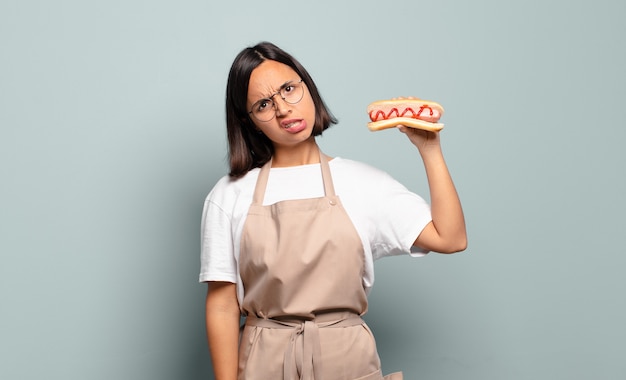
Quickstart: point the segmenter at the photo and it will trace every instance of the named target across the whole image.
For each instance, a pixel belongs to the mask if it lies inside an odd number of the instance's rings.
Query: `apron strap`
[[[320,151],[320,163],[322,172],[322,176],[324,185],[325,195],[327,197],[335,197],[335,192],[332,178],[328,161],[325,155]]]
[[[254,205],[262,205],[264,198],[265,191],[267,184],[272,161],[271,157],[270,160],[262,167],[258,176],[253,196],[252,203]]]
[[[255,190],[253,196],[252,204],[258,205],[262,206],[269,176],[272,160],[271,158],[260,170],[257,180]],[[333,182],[327,158],[320,150],[319,152],[321,169],[325,195],[327,197],[335,197],[335,192]]]

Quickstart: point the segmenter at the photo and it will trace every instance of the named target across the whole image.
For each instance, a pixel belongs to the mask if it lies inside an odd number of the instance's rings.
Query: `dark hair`
[[[332,124],[336,124],[337,120],[330,112],[323,101],[311,77],[303,66],[293,57],[270,42],[261,42],[255,46],[246,48],[239,53],[232,64],[229,74],[226,91],[226,112],[227,132],[229,147],[230,176],[236,178],[243,176],[252,169],[263,165],[272,157],[274,150],[271,140],[264,135],[258,132],[246,109],[249,81],[252,71],[265,61],[270,60],[282,63],[292,68],[303,80],[307,87],[314,102],[316,114],[312,135],[317,137]]]

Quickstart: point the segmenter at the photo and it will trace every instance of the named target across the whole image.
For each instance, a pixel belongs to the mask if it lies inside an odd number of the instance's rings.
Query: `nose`
[[[276,113],[278,116],[285,115],[290,112],[289,104],[279,95],[273,98],[274,105],[275,107]]]

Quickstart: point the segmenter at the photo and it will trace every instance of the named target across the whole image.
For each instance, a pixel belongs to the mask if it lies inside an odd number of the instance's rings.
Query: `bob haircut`
[[[266,60],[271,60],[285,64],[294,70],[306,84],[315,106],[315,122],[313,128],[312,135],[317,136],[333,124],[337,124],[337,119],[331,114],[322,99],[311,77],[303,66],[293,57],[270,42],[262,42],[254,46],[246,48],[237,55],[231,67],[228,78],[226,92],[226,111],[227,133],[229,149],[230,178],[240,178],[253,168],[260,167],[270,160],[274,152],[274,148],[270,139],[258,132],[248,112],[246,104],[250,77],[253,70]]]

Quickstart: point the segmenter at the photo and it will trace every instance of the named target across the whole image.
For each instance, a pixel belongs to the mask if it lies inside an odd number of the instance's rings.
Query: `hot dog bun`
[[[375,131],[395,127],[399,125],[436,132],[440,131],[445,126],[437,122],[443,114],[444,110],[442,106],[435,102],[414,98],[398,98],[396,99],[376,101],[367,106],[367,110],[371,121],[367,126],[371,131]]]
[[[373,122],[368,123],[367,126],[371,131],[377,131],[390,128],[396,127],[400,125],[413,128],[426,130],[428,131],[437,132],[443,129],[444,125],[440,123],[433,123],[417,119],[409,118],[403,117],[405,118],[395,118]]]

